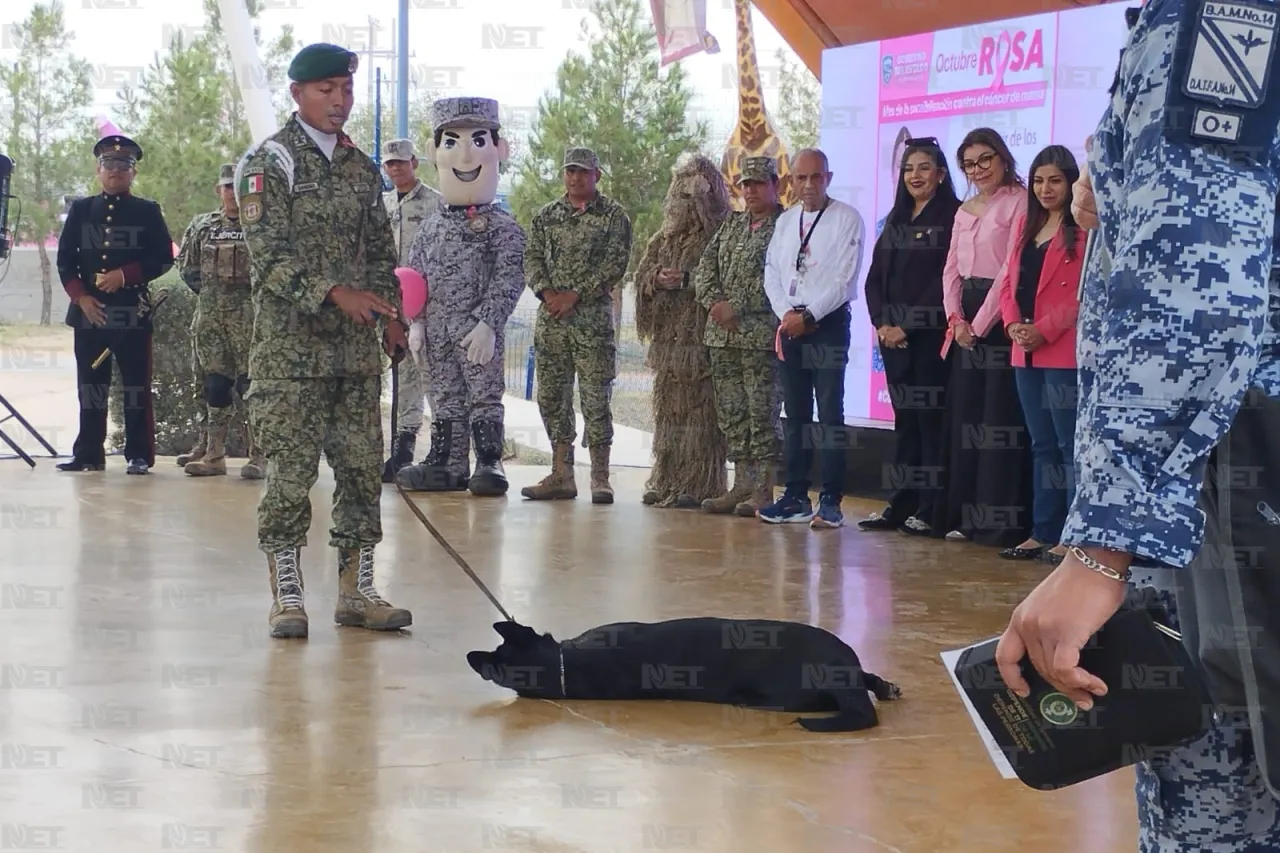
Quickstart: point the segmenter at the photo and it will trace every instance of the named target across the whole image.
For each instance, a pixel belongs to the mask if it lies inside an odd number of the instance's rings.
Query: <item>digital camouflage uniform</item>
[[[544,304],[539,308],[535,329],[537,398],[544,425],[553,448],[552,472],[538,484],[521,490],[524,497],[534,500],[577,497],[573,450],[577,434],[573,392],[576,375],[584,423],[584,445],[589,449],[592,463],[591,486],[593,503],[612,503],[613,495],[609,480],[609,458],[614,433],[610,399],[617,368],[617,350],[613,311],[613,290],[621,285],[631,252],[632,228],[629,216],[618,203],[598,192],[582,209],[576,208],[567,195],[542,207],[534,217],[525,254],[525,275],[529,288],[541,298],[546,291],[574,291],[580,296],[571,314],[562,320],[552,316]],[[589,148],[568,148],[562,168],[599,169],[598,156]]]
[[[725,495],[703,501],[703,508],[710,512],[754,517],[756,510],[773,503],[773,475],[782,436],[780,416],[781,388],[775,344],[778,322],[764,289],[765,258],[777,219],[784,209],[780,204],[766,216],[757,220],[749,211],[735,211],[723,222],[705,251],[695,279],[696,298],[708,311],[718,302],[726,301],[733,307],[739,329],[730,332],[707,317],[704,341],[708,348],[719,425],[728,445],[727,459],[735,463],[734,485]],[[749,157],[743,159],[740,182],[777,180],[776,160],[769,157]]]
[[[1280,733],[1275,730],[1280,690],[1280,610],[1275,581],[1280,559],[1280,361],[1280,289],[1270,274],[1274,250],[1280,92],[1275,80],[1276,4],[1151,0],[1143,7],[1123,55],[1111,101],[1094,136],[1088,163],[1102,226],[1084,276],[1078,340],[1080,411],[1077,442],[1078,487],[1062,542],[1135,554],[1134,583],[1155,585],[1175,594],[1177,620],[1222,712],[1204,737],[1137,767],[1139,846],[1146,853],[1280,850]],[[1217,103],[1186,91],[1220,93]]]
[[[505,494],[508,484],[501,464],[504,439],[504,335],[507,322],[524,288],[523,256],[526,235],[513,217],[494,202],[459,207],[447,203],[447,197],[438,209],[423,222],[410,249],[408,265],[426,278],[431,293],[425,312],[426,360],[433,415],[430,451],[421,463],[403,468],[395,475],[397,484],[414,491],[453,491],[467,489],[479,497]],[[499,127],[499,105],[489,98],[442,98],[433,104],[433,128],[438,134],[447,130],[484,130],[495,134]],[[495,334],[493,357],[485,365],[470,362],[463,341],[482,322]],[[476,452],[476,472],[470,473],[470,453],[473,439]]]
[[[416,445],[416,439],[422,425],[428,390],[425,351],[424,317],[420,314],[417,318],[404,318],[411,322],[410,357],[396,367],[398,374],[396,434],[393,438],[391,457],[384,468],[383,482],[393,482],[395,471],[412,462]],[[413,239],[425,218],[440,205],[440,193],[420,181],[402,198],[396,188],[383,193],[383,202],[387,209],[398,256],[398,265],[406,268]],[[383,144],[382,163],[397,160],[411,161],[417,154],[410,139],[396,139]]]
[[[207,450],[208,432],[208,405],[201,406],[198,415],[199,433],[196,441],[189,452],[179,455],[176,459],[177,466],[184,468],[191,462],[203,459]],[[204,372],[200,365],[195,333],[199,324],[199,301],[197,297],[193,306],[192,317],[188,329],[190,346],[192,379],[203,388]],[[180,241],[180,254],[175,260],[175,265],[180,271],[189,267],[189,260],[184,252],[196,230],[206,218],[214,215],[214,213],[206,213],[195,216]],[[183,276],[185,282],[198,294],[198,282],[195,286]],[[198,265],[190,265],[191,269],[198,269]]]
[[[270,618],[273,636],[307,636],[299,553],[312,522],[310,498],[322,451],[334,472],[335,490],[329,544],[339,550],[339,595],[335,618],[338,623],[390,631],[411,624],[411,613],[384,602],[374,586],[374,546],[383,539],[380,515],[382,452],[381,392],[382,336],[389,319],[379,316],[377,329],[361,327],[327,299],[335,286],[372,291],[398,307],[401,302],[395,271],[396,255],[376,164],[342,132],[329,159],[294,114],[283,128],[253,148],[241,162],[235,184],[250,251],[256,313],[249,374],[254,378],[248,396],[252,422],[267,458],[267,480],[258,509],[258,542],[268,556],[274,600]],[[290,65],[289,76],[299,83],[353,74],[357,64],[355,53],[322,43],[303,48]]]
[[[195,359],[203,389],[206,406],[204,454],[185,465],[186,473],[195,477],[226,474],[225,442],[238,399],[249,389],[248,362],[253,323],[248,247],[238,217],[229,217],[221,210],[195,217],[184,237],[177,263],[182,278],[197,295],[197,308],[193,321]],[[250,430],[250,460],[240,471],[245,479],[261,479],[265,474],[265,462]],[[232,186],[234,179],[234,164],[223,165],[218,186]]]

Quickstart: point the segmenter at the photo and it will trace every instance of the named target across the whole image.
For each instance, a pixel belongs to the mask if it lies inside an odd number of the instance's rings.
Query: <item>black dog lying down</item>
[[[661,699],[695,701],[787,712],[834,712],[834,716],[796,720],[807,730],[817,732],[849,732],[877,726],[877,711],[867,692],[882,700],[898,699],[902,691],[895,685],[862,669],[857,654],[837,636],[819,628],[792,622],[704,617],[650,623],[624,622],[597,627],[563,643],[513,621],[495,623],[493,627],[504,641],[494,652],[472,651],[466,657],[471,667],[484,678],[525,698],[631,700]]]

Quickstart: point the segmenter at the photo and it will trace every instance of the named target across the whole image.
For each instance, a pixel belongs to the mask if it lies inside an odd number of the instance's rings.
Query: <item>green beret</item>
[[[339,46],[326,43],[315,43],[302,48],[292,60],[288,69],[288,75],[291,80],[300,83],[312,82],[329,78],[353,76],[358,67],[359,62],[357,54]]]

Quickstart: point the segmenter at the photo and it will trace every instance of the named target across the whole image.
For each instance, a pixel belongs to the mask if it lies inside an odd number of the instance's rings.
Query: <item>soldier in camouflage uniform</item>
[[[225,443],[238,400],[247,391],[249,351],[253,325],[253,305],[251,299],[248,249],[235,200],[234,183],[235,164],[222,165],[218,185],[222,209],[195,217],[184,236],[177,264],[183,280],[198,295],[194,323],[195,365],[200,369],[206,407],[204,451],[199,459],[188,461],[183,470],[194,477],[226,474]],[[239,471],[244,479],[262,479],[265,475],[265,461],[250,429],[250,460]]]
[[[587,147],[570,147],[565,153],[563,169],[566,194],[543,207],[534,217],[525,257],[525,278],[542,303],[536,320],[535,347],[539,407],[553,450],[552,473],[537,484],[523,489],[522,496],[535,500],[577,498],[573,452],[577,432],[572,396],[576,374],[585,426],[585,445],[590,451],[592,503],[612,504],[613,492],[609,482],[609,461],[614,429],[610,405],[617,360],[612,291],[620,285],[630,259],[632,224],[624,208],[595,188],[601,172],[597,155]]]
[[[757,510],[773,503],[775,466],[782,437],[780,416],[781,388],[775,346],[778,321],[765,292],[763,279],[766,254],[778,216],[784,211],[777,197],[778,180],[776,159],[759,156],[743,158],[740,180],[747,210],[731,212],[706,249],[695,279],[696,298],[708,311],[704,341],[708,347],[719,426],[727,441],[728,459],[735,465],[734,482],[726,494],[702,501],[704,511],[754,518]]]
[[[1275,585],[1280,561],[1280,283],[1276,275],[1277,187],[1280,182],[1280,90],[1275,80],[1278,4],[1179,0],[1149,0],[1138,14],[1113,85],[1112,99],[1090,144],[1089,170],[1077,185],[1072,210],[1098,243],[1085,268],[1078,335],[1080,395],[1076,495],[1062,539],[1069,556],[1018,606],[996,652],[1002,677],[1018,694],[1030,694],[1018,664],[1024,656],[1052,685],[1087,710],[1107,686],[1078,666],[1080,648],[1119,607],[1130,583],[1157,587],[1174,605],[1174,620],[1213,697],[1215,714],[1203,737],[1137,766],[1139,848],[1146,853],[1280,850],[1280,606]]]
[[[461,97],[440,99],[433,104],[433,160],[437,168],[442,204],[422,225],[411,247],[408,265],[426,278],[431,292],[425,311],[426,359],[433,414],[431,450],[421,463],[400,469],[395,481],[406,489],[424,491],[470,490],[476,496],[504,496],[509,486],[502,464],[504,433],[504,330],[524,287],[523,258],[525,235],[515,219],[495,203],[500,163],[510,154],[506,139],[499,135],[499,105],[494,99]],[[476,449],[476,472],[470,473],[470,440]]]
[[[395,139],[384,144],[382,155],[383,168],[394,187],[383,194],[383,202],[388,211],[400,266],[408,267],[408,254],[414,238],[423,221],[440,203],[440,193],[417,178],[418,161],[412,139]],[[395,471],[412,463],[418,435],[423,419],[428,387],[425,359],[425,321],[421,315],[405,319],[410,322],[410,358],[396,368],[399,375],[398,390],[397,433],[392,440],[391,455],[384,465],[383,482],[393,483]]]
[[[359,63],[356,54],[334,45],[312,44],[299,51],[288,70],[297,110],[284,127],[253,148],[241,162],[235,184],[250,251],[256,313],[250,363],[249,414],[268,461],[266,484],[258,509],[258,540],[267,557],[274,600],[269,618],[273,638],[308,636],[299,554],[311,525],[310,495],[322,451],[334,472],[335,488],[330,545],[338,549],[337,624],[390,631],[412,624],[411,612],[385,602],[374,586],[374,549],[383,538],[380,517],[382,451],[381,390],[381,348],[397,363],[408,352],[407,330],[400,319],[395,247],[376,165],[341,131],[352,107],[352,77]]]

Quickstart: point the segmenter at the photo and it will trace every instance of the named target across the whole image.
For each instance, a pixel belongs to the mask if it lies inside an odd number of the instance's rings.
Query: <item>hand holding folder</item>
[[[1043,679],[1025,658],[1021,670],[1032,691],[1021,699],[1005,684],[995,660],[996,638],[961,651],[952,673],[974,715],[1004,755],[1017,778],[1030,787],[1048,791],[1072,785],[1148,759],[1160,750],[1193,741],[1210,726],[1214,708],[1202,677],[1182,643],[1180,635],[1168,627],[1166,615],[1149,590],[1137,590],[1080,652],[1080,666],[1103,680],[1108,689],[1087,712]]]

